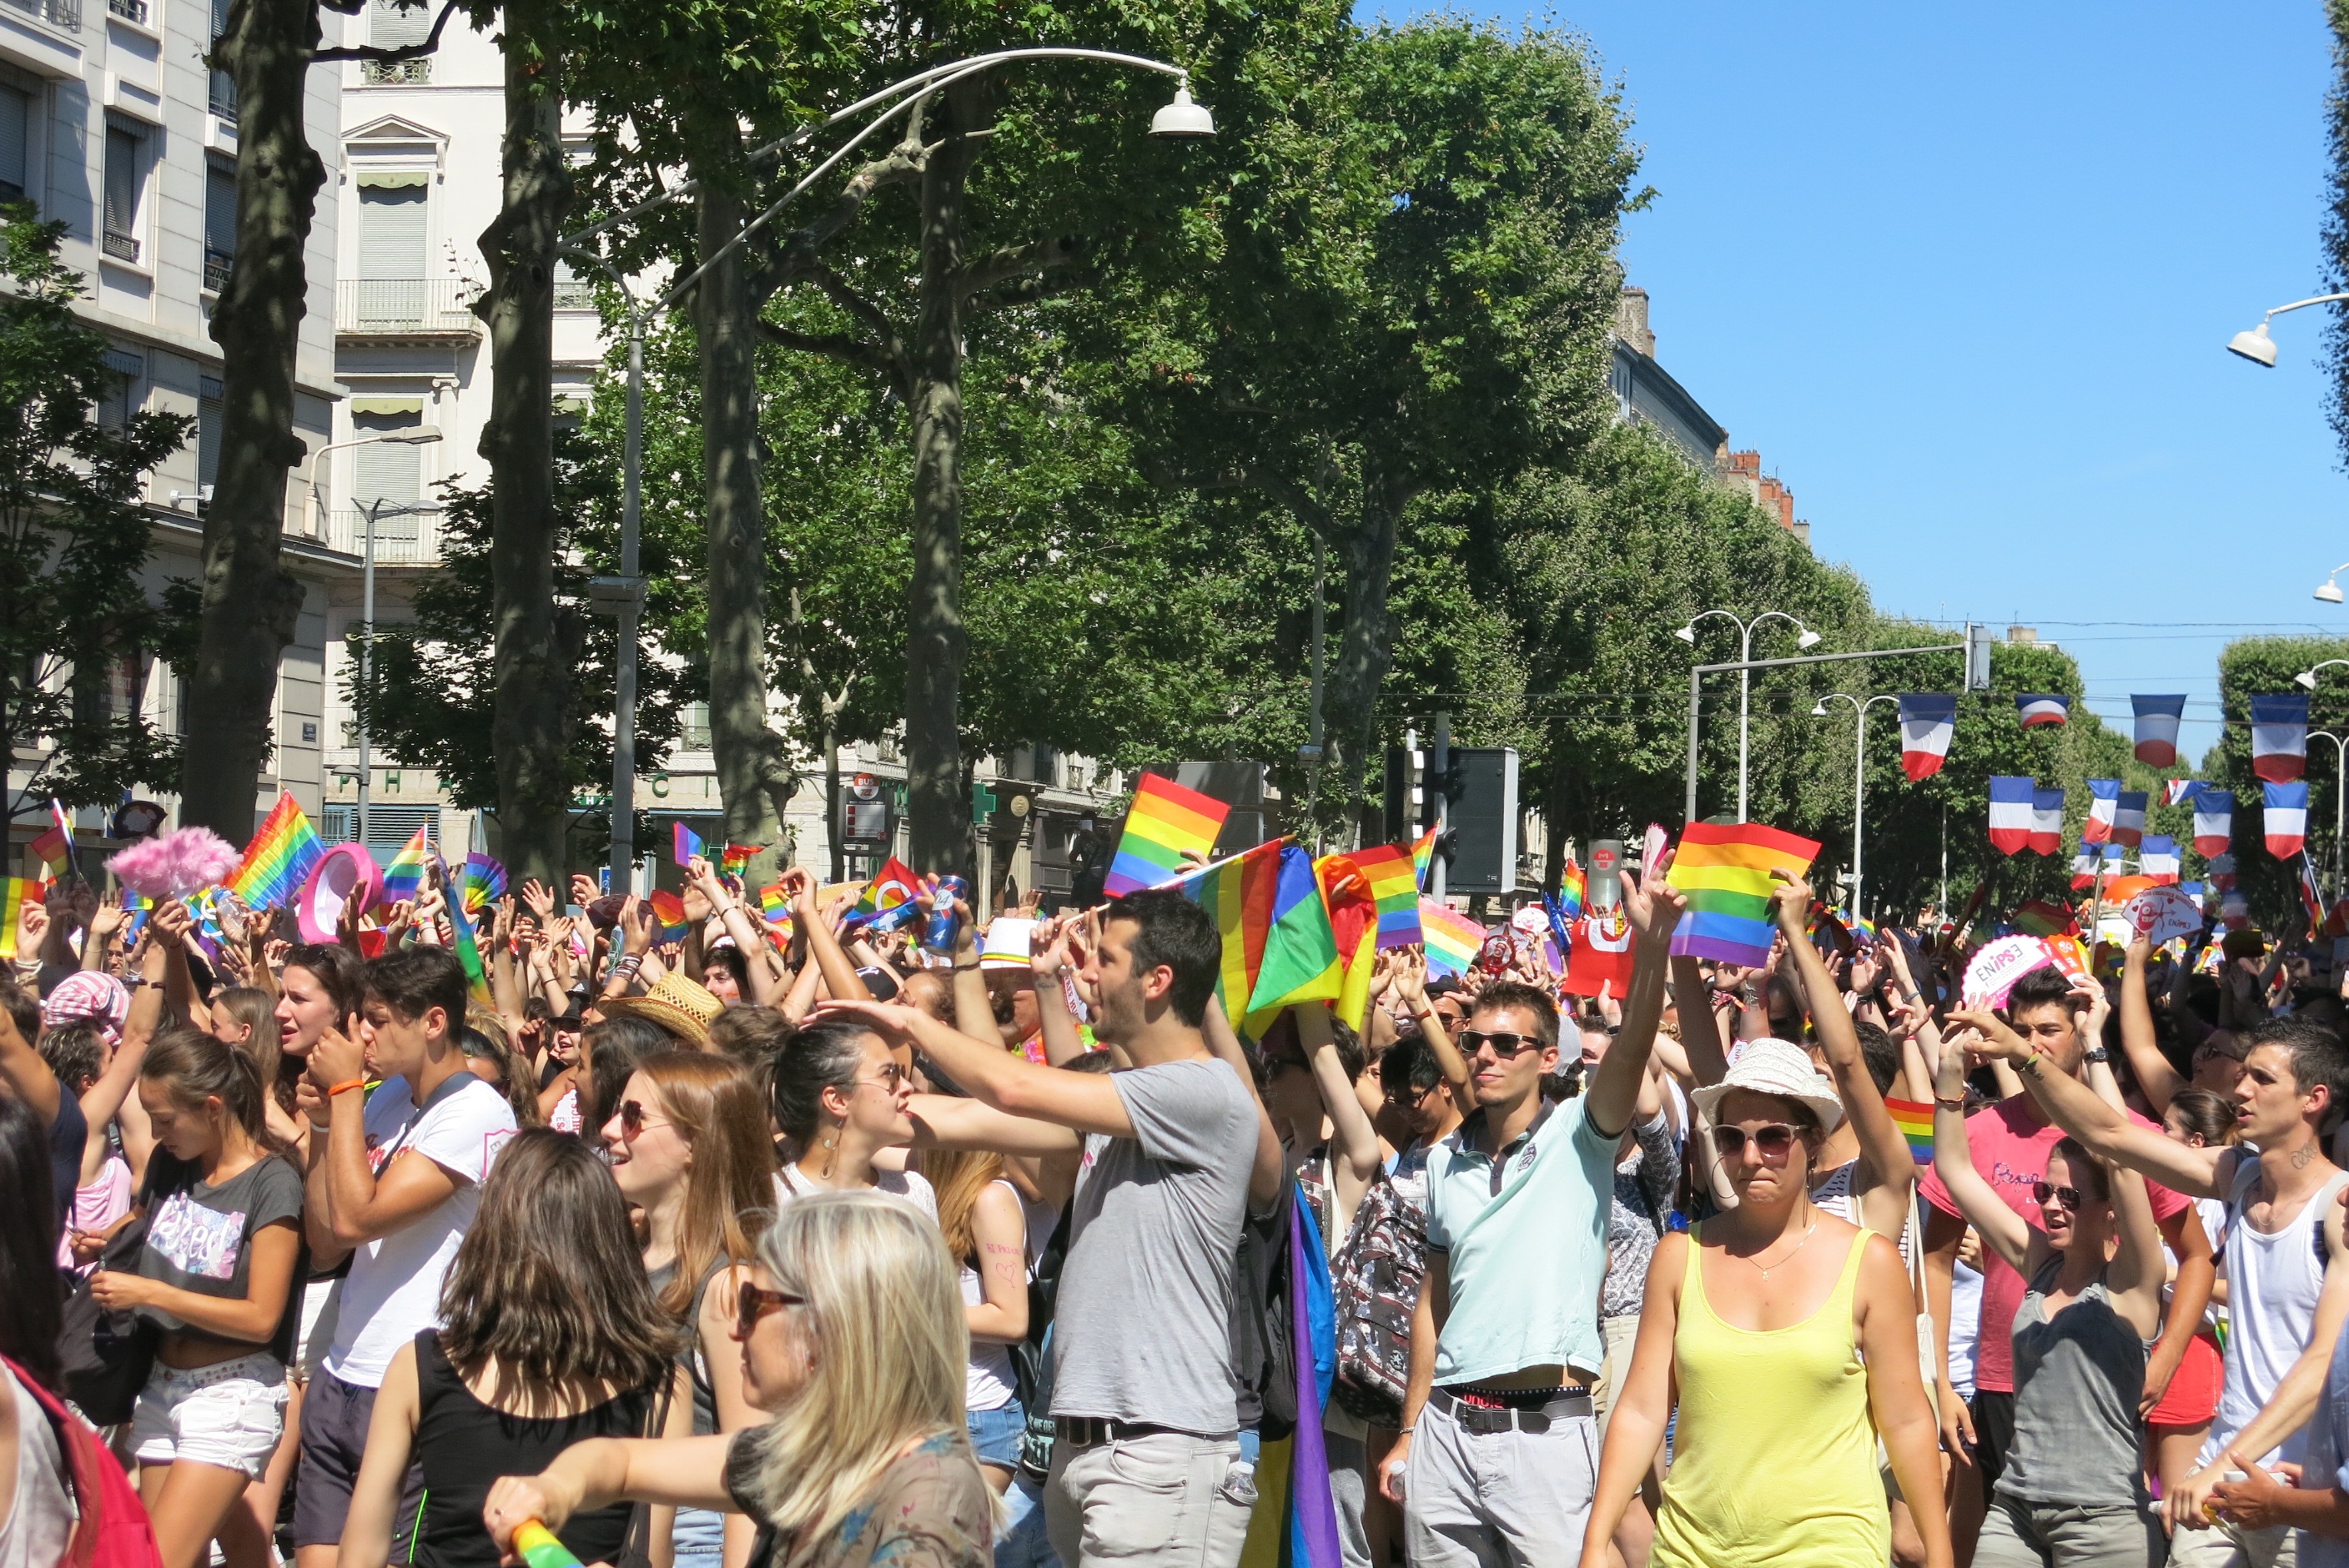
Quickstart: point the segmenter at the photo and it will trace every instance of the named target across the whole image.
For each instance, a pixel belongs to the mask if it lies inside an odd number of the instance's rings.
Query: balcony
[[[133,236],[109,230],[102,234],[101,242],[102,253],[106,257],[125,263],[137,263],[140,251],[140,242]]]
[[[572,312],[593,312],[597,309],[596,286],[592,280],[557,278],[553,284],[553,306],[556,311]]]
[[[209,78],[208,107],[213,116],[232,126],[235,124],[237,117],[236,88],[233,78],[229,73],[215,68],[210,71]]]
[[[481,286],[465,279],[347,279],[337,281],[336,330],[342,340],[396,344],[428,344],[478,340],[482,326],[471,309]]]
[[[203,262],[203,289],[215,294],[224,292],[233,263],[233,254],[207,246]]]
[[[431,79],[431,60],[429,57],[402,60],[369,60],[363,63],[362,80],[366,86],[388,86],[429,85]]]
[[[1,4],[28,15],[64,32],[79,33],[81,22],[79,0],[0,0]]]
[[[143,26],[148,24],[149,11],[146,0],[108,0],[108,9],[110,15]]]
[[[441,561],[442,542],[440,509],[432,506],[400,513],[387,506],[378,517],[375,537],[375,559],[378,567],[437,566]],[[337,552],[356,557],[365,556],[367,513],[357,510],[336,510],[324,514],[324,542]]]

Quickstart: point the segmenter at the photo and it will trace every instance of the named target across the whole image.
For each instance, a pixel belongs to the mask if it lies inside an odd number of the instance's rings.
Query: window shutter
[[[403,6],[395,0],[369,0],[369,43],[377,47],[391,48],[421,45],[429,34],[433,8],[424,0],[412,0]]]
[[[109,125],[106,135],[104,175],[105,230],[110,235],[136,236],[137,231],[140,138],[122,127]]]
[[[31,95],[16,88],[0,82],[0,198],[22,201],[28,188],[28,149],[31,122]]]
[[[205,249],[224,259],[234,255],[236,234],[236,188],[233,170],[217,161],[208,160],[204,220]]]
[[[412,444],[376,441],[355,447],[354,542],[363,537],[366,510],[371,506],[381,506],[375,530],[378,557],[395,552],[394,545],[411,545],[418,536],[419,520],[414,509],[421,498],[421,449]],[[354,434],[360,437],[420,429],[420,414],[354,415]]]
[[[419,281],[423,279],[426,250],[426,189],[420,185],[399,187],[363,186],[360,190],[360,278],[372,281]]]

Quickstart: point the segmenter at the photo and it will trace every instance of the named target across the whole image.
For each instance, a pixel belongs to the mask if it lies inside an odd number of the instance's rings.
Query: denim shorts
[[[173,1369],[157,1361],[137,1400],[132,1420],[133,1452],[141,1463],[160,1465],[189,1460],[242,1471],[249,1480],[260,1478],[282,1435],[287,1395],[286,1368],[273,1357],[262,1352],[199,1368]]]
[[[967,1428],[977,1459],[982,1463],[1013,1470],[1019,1467],[1026,1418],[1022,1406],[1015,1399],[994,1409],[967,1411]]]

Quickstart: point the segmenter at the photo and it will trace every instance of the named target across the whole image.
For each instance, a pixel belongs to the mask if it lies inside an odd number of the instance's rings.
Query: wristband
[[[1934,1103],[1938,1106],[1962,1111],[1967,1102],[1963,1098],[1947,1099],[1936,1095]]]
[[[326,1090],[326,1098],[330,1100],[345,1092],[364,1088],[366,1080],[362,1078],[346,1080],[332,1086]]]

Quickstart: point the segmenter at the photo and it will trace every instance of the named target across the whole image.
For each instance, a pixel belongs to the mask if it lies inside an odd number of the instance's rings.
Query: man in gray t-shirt
[[[1136,1065],[1105,1076],[1040,1067],[908,1007],[865,1002],[828,1004],[823,1016],[855,1019],[918,1048],[978,1102],[920,1096],[915,1115],[929,1141],[1023,1154],[1083,1153],[1055,1319],[1054,1454],[1045,1504],[1052,1546],[1067,1568],[1091,1568],[1115,1559],[1119,1568],[1237,1568],[1256,1496],[1252,1469],[1240,1460],[1230,1334],[1234,1264],[1253,1182],[1279,1181],[1281,1150],[1227,1031],[1220,1057],[1203,1029],[1220,969],[1221,937],[1206,911],[1173,892],[1144,892],[1111,903],[1082,976],[1097,999],[1094,1033]]]

